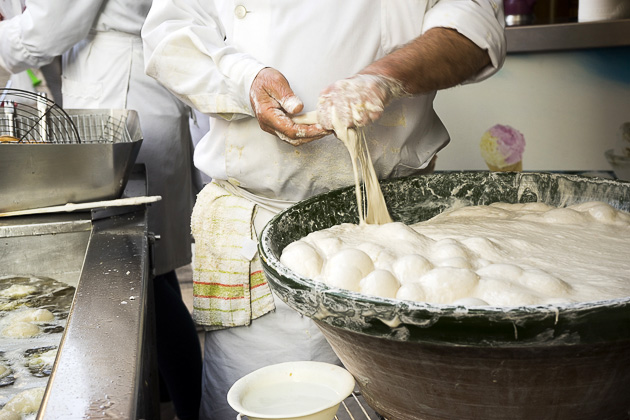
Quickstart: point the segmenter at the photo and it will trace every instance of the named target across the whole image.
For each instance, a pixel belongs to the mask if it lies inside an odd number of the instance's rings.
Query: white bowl
[[[611,166],[616,177],[621,180],[630,181],[630,157],[623,156],[615,154],[613,149],[608,149],[605,153],[606,158]]]
[[[227,395],[227,400],[231,407],[239,413],[239,417],[245,415],[251,420],[274,419],[281,420],[332,420],[337,412],[340,403],[352,393],[355,383],[353,376],[344,368],[327,363],[307,361],[281,363],[264,367],[241,378],[232,386]]]

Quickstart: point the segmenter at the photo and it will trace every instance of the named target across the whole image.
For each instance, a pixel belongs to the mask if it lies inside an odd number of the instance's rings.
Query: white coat
[[[296,148],[261,130],[250,105],[249,88],[259,70],[271,66],[284,74],[295,93],[305,103],[305,111],[314,110],[320,90],[337,80],[351,76],[367,65],[433,27],[449,27],[457,30],[489,53],[492,63],[468,82],[481,80],[496,72],[503,62],[506,48],[501,0],[209,0],[155,0],[142,31],[145,49],[147,73],[161,82],[185,102],[211,116],[210,131],[195,149],[195,165],[214,180],[223,180],[244,190],[243,195],[260,205],[257,223],[270,219],[260,214],[262,209],[281,208],[287,204],[338,187],[354,183],[348,151],[336,138],[330,136]],[[313,322],[290,310],[276,298],[276,311],[253,321],[251,325],[206,333],[205,341],[204,394],[202,401],[202,419],[227,420],[236,416],[224,400],[228,389],[240,377],[262,366],[292,360],[338,361]],[[448,132],[433,111],[433,93],[395,101],[368,134],[370,154],[380,179],[419,173],[449,140]]]
[[[149,207],[149,230],[159,236],[154,248],[154,274],[162,274],[191,262],[190,216],[194,199],[191,184],[192,162],[192,147],[188,127],[189,109],[158,83],[144,74],[144,61],[140,31],[151,4],[151,0],[106,0],[73,2],[70,7],[65,0],[29,0],[23,14],[0,23],[0,64],[14,74],[29,68],[38,68],[50,62],[55,56],[62,55],[62,91],[64,108],[99,108],[132,109],[138,112],[144,139],[137,162],[146,164],[148,175],[148,195],[161,195],[163,200]]]

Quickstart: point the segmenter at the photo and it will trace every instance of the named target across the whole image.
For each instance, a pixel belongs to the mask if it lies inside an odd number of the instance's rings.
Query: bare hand
[[[358,74],[347,79],[339,80],[328,87],[321,92],[317,108],[318,120],[324,129],[332,129],[333,112],[341,124],[346,127],[359,127],[367,125],[377,120],[382,114],[385,108],[392,99],[406,95],[400,82],[387,77],[371,74]]]
[[[318,124],[297,124],[291,119],[291,115],[297,114],[303,110],[303,104],[291,89],[287,80],[281,73],[272,68],[264,68],[258,74],[252,84],[250,91],[250,101],[261,128],[264,131],[277,136],[284,141],[296,146],[327,136],[331,132],[324,129]]]

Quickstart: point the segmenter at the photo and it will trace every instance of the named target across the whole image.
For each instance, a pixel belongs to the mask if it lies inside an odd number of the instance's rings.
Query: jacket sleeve
[[[103,0],[77,1],[69,3],[64,0],[32,0],[26,3],[26,8],[23,13],[7,20],[0,22],[0,65],[12,73],[18,73],[30,68],[38,68],[51,62],[53,58],[63,53],[87,35],[94,21],[100,10]]]
[[[487,51],[491,60],[491,64],[465,83],[481,81],[489,77],[500,69],[505,61],[506,53],[505,22],[504,17],[503,4],[502,0],[438,0],[426,14],[423,26],[423,32],[435,27],[444,27],[456,30],[481,48]]]
[[[213,0],[154,0],[142,30],[144,48],[146,73],[158,81],[184,102],[202,112],[231,120],[254,115],[249,100],[249,92],[251,84],[258,73],[265,66],[250,55],[240,52],[225,42],[225,34]]]

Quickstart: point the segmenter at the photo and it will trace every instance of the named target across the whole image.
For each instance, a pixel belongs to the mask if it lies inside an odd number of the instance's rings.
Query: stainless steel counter
[[[149,265],[149,245],[146,221],[146,205],[111,210],[13,218],[0,220],[0,252],[3,256],[2,273],[28,269],[32,275],[45,275],[76,286],[76,290],[66,328],[37,419],[82,419],[115,418],[122,419],[157,418],[157,397],[152,309],[152,290],[148,281]],[[147,187],[142,174],[135,173],[129,181],[125,196],[143,195]]]

